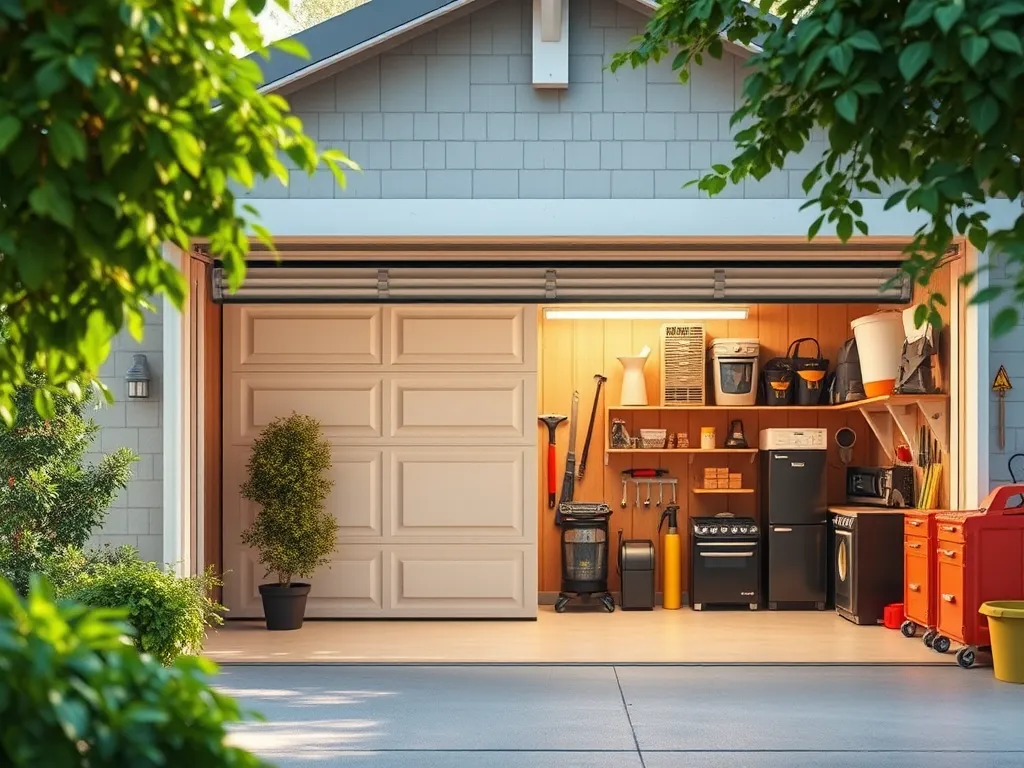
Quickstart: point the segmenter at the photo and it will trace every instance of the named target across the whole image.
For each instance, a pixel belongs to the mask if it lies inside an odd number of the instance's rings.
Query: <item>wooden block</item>
[[[728,482],[728,489],[742,489],[742,480],[734,480],[730,479]]]
[[[704,488],[710,490],[719,489],[719,482],[717,479],[705,478],[704,481]]]
[[[730,472],[728,475],[728,480],[731,482],[742,482],[742,473],[734,473]]]

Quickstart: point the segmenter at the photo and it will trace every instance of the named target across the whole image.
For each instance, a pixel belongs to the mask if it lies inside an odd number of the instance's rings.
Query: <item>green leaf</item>
[[[52,419],[55,415],[55,408],[52,393],[45,388],[39,387],[34,390],[33,394],[33,398],[36,411],[45,419]]]
[[[1002,285],[990,285],[976,292],[969,300],[968,304],[973,305],[989,303],[1002,295],[1005,289]]]
[[[899,70],[905,81],[909,82],[917,76],[928,62],[931,56],[932,46],[929,41],[918,41],[907,46],[900,55],[898,61]]]
[[[851,47],[845,44],[840,44],[832,47],[828,50],[828,57],[834,68],[839,74],[844,75],[848,73],[853,61],[853,53]]]
[[[968,240],[977,250],[984,251],[988,248],[989,234],[986,228],[978,226],[972,226],[968,232]]]
[[[914,327],[917,329],[923,328],[928,318],[929,309],[926,304],[920,304],[916,306],[913,317],[914,321]]]
[[[91,88],[94,84],[98,66],[98,61],[94,55],[89,52],[80,56],[72,56],[68,61],[68,67],[73,76],[77,79],[84,85]]]
[[[997,338],[1005,335],[1010,332],[1017,326],[1019,314],[1016,307],[1010,306],[1001,309],[996,315],[993,321],[992,328],[992,335]]]
[[[988,38],[971,34],[963,39],[960,46],[961,53],[965,60],[972,68],[976,68],[977,65],[988,51],[991,44]]]
[[[194,177],[199,177],[201,170],[201,148],[199,142],[192,133],[182,130],[174,130],[168,135],[176,157],[187,173]]]
[[[844,41],[851,47],[858,50],[878,52],[882,52],[882,47],[876,35],[868,29],[861,29]]]
[[[41,185],[34,188],[28,198],[30,206],[35,213],[48,217],[70,229],[74,222],[74,210],[68,195],[51,183],[44,181]]]
[[[1000,109],[998,101],[993,96],[986,94],[968,105],[967,112],[968,118],[971,124],[980,135],[984,136],[994,127],[1000,117]]]
[[[7,147],[17,139],[21,132],[22,124],[20,120],[13,115],[8,114],[0,117],[0,152],[4,151]]]
[[[62,168],[68,168],[75,161],[83,161],[86,156],[86,144],[85,137],[81,130],[66,121],[57,120],[50,125],[48,131],[49,146],[53,157]]]
[[[845,213],[840,215],[836,225],[836,232],[841,242],[846,243],[852,235],[853,231],[853,217]]]
[[[851,90],[842,92],[835,100],[835,106],[837,114],[849,123],[854,123],[856,120],[859,102],[859,98],[856,93]]]
[[[935,10],[934,14],[934,18],[937,25],[944,34],[948,34],[953,27],[960,19],[964,12],[964,6],[962,0],[953,0],[950,2],[946,2]]]
[[[797,52],[800,56],[804,56],[807,50],[820,34],[824,27],[824,23],[819,19],[810,19],[798,25],[795,32],[797,47]]]
[[[912,0],[907,9],[901,28],[903,31],[920,26],[928,21],[932,18],[935,4],[935,0]]]
[[[822,214],[813,222],[808,231],[808,240],[813,240],[817,235],[821,228],[825,218],[825,214]]]
[[[1011,53],[1019,56],[1024,55],[1024,48],[1018,35],[1008,30],[1002,29],[996,29],[989,34],[989,38],[993,46],[997,49],[1006,53]]]
[[[271,47],[275,48],[283,53],[307,60],[311,56],[305,46],[293,38],[284,38],[273,43]]]

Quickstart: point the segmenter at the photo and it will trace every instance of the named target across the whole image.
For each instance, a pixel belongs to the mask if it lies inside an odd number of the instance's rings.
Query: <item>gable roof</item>
[[[263,91],[277,91],[317,73],[324,75],[348,62],[399,44],[462,15],[490,4],[497,0],[372,0],[296,34],[289,38],[302,44],[310,55],[306,59],[272,49],[269,59],[257,58],[264,77]],[[642,13],[652,13],[657,7],[659,0],[616,0]],[[249,59],[260,55],[250,54]]]

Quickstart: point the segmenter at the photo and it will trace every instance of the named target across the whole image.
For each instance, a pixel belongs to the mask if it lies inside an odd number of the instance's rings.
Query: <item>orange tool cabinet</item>
[[[938,541],[934,555],[936,563],[937,633],[931,647],[939,653],[945,653],[953,640],[964,646],[957,652],[957,663],[965,669],[974,665],[977,649],[987,649],[990,645],[987,619],[978,613],[982,603],[995,600],[1024,600],[1024,506],[1006,508],[1007,502],[1024,492],[1024,485],[1001,486],[991,492],[976,512],[944,512],[934,515]]]
[[[904,519],[904,612],[906,619],[901,626],[901,633],[908,638],[914,637],[919,629],[924,629],[923,641],[929,648],[937,634],[936,629],[938,613],[937,598],[937,564],[936,551],[938,547],[936,520],[937,511],[912,509],[905,512]]]

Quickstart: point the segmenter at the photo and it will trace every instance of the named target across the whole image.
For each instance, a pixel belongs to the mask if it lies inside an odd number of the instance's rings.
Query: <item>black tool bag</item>
[[[794,378],[794,402],[798,405],[817,405],[822,402],[825,391],[825,380],[828,372],[829,360],[822,358],[819,342],[810,336],[794,340],[790,345],[787,355],[791,361]],[[813,357],[804,357],[800,356],[801,345],[805,342],[813,343],[817,355]]]
[[[792,367],[792,361],[787,357],[776,357],[769,360],[765,365],[762,374],[765,404],[769,406],[781,406],[790,405],[793,401],[793,381],[794,375]]]
[[[905,341],[903,347],[900,366],[894,391],[898,394],[934,394],[936,390],[932,369],[931,360],[934,349],[928,337],[924,336],[913,341]]]
[[[860,364],[859,355],[855,338],[850,338],[843,343],[838,352],[834,378],[832,383],[830,400],[833,405],[861,400],[866,398]]]

